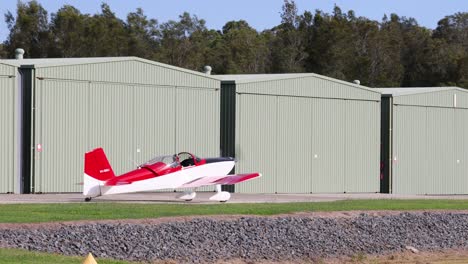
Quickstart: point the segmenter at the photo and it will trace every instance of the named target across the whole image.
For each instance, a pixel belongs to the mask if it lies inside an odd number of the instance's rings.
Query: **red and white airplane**
[[[224,202],[230,199],[230,192],[221,191],[221,185],[235,184],[259,177],[261,173],[252,173],[233,175],[228,175],[235,165],[235,160],[229,157],[211,158],[201,159],[187,152],[182,152],[175,155],[163,156],[157,157],[141,165],[136,169],[119,176],[115,175],[102,148],[97,148],[85,154],[85,160],[83,190],[83,195],[86,195],[85,201],[89,201],[94,197],[105,195],[149,191],[164,189],[186,188],[191,189],[176,197],[183,200],[190,201],[196,197],[196,192],[193,190],[199,187],[212,185],[216,185],[216,194],[209,198],[211,200]]]

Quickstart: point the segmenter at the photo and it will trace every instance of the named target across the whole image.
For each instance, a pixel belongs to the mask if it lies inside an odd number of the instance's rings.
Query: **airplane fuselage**
[[[183,152],[173,155],[158,156],[141,165],[136,169],[123,174],[119,176],[116,176],[102,148],[97,148],[85,154],[83,193],[86,196],[85,201],[89,201],[94,197],[105,195],[152,191],[166,189],[175,189],[182,188],[189,189],[177,198],[189,201],[195,198],[196,194],[194,190],[199,187],[206,186],[216,186],[216,194],[208,199],[223,202],[227,201],[230,197],[230,193],[221,190],[221,185],[230,185],[261,177],[261,173],[252,173],[232,175],[228,175],[233,169],[236,161],[231,157],[208,158],[203,159],[187,152]]]
[[[153,176],[150,178],[140,180],[132,181],[131,184],[124,184],[126,179],[127,179],[126,174],[115,178],[122,181],[122,185],[117,182],[117,185],[111,186],[105,185],[101,187],[101,195],[115,194],[137,192],[151,191],[163,189],[167,189],[184,188],[184,184],[189,183],[192,181],[205,177],[219,177],[221,178],[225,176],[233,169],[235,162],[233,161],[223,161],[219,162],[209,163],[197,166],[186,167],[174,172],[160,176]],[[130,172],[133,179],[140,179],[151,175],[152,173],[143,168],[141,168],[134,171]]]

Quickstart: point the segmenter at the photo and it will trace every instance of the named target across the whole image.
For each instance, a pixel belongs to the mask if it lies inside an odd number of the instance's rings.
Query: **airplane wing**
[[[261,173],[245,173],[247,174],[228,175],[222,176],[218,176],[202,177],[186,183],[179,187],[182,188],[194,188],[204,186],[215,185],[219,184],[223,185],[227,185],[239,183],[259,177],[261,177]]]

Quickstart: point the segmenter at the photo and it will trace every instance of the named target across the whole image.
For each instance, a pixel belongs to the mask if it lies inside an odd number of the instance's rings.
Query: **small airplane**
[[[97,148],[85,154],[84,176],[83,187],[83,195],[86,196],[85,201],[91,201],[92,198],[104,195],[138,192],[151,191],[162,189],[167,189],[186,188],[191,190],[183,193],[176,197],[186,201],[190,201],[196,197],[195,189],[199,187],[214,185],[216,186],[216,194],[209,198],[210,200],[222,202],[228,201],[231,196],[229,192],[221,191],[221,185],[235,184],[256,178],[261,177],[261,173],[252,173],[232,175],[228,175],[235,165],[235,160],[229,157],[209,158],[202,159],[188,152],[182,152],[174,155],[160,156],[152,159],[145,163],[139,165],[137,169],[130,171],[119,176],[115,175],[111,166],[102,148]]]

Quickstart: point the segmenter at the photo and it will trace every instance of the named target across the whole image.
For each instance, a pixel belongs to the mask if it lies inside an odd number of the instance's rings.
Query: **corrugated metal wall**
[[[117,175],[137,167],[133,162],[140,163],[158,155],[171,154],[181,151],[189,151],[202,156],[219,156],[219,138],[220,116],[219,81],[198,75],[184,74],[192,77],[194,83],[190,84],[190,77],[186,76],[172,82],[185,86],[166,85],[165,80],[179,77],[175,69],[167,69],[157,65],[137,61],[124,64],[120,62],[112,63],[68,66],[36,69],[36,76],[41,78],[36,80],[35,144],[42,144],[42,152],[35,151],[35,172],[34,183],[36,192],[81,192],[82,188],[78,183],[82,182],[84,152],[100,146],[103,147]],[[128,70],[119,77],[115,72]],[[133,79],[136,75],[143,79]],[[128,76],[128,80],[121,76]]]
[[[454,144],[456,163],[455,170],[456,180],[452,183],[453,189],[453,193],[461,193],[465,194],[468,193],[468,132],[468,109],[456,109],[455,114],[455,134]]]
[[[176,92],[176,125],[175,129],[176,133],[176,151],[196,151],[196,154],[202,157],[216,157],[220,155],[220,94],[219,90],[209,89],[189,89],[181,87],[177,87]]]
[[[247,172],[253,172],[257,171],[263,174],[262,178],[239,184],[235,187],[235,192],[252,193],[275,193],[277,188],[276,172],[277,168],[276,163],[286,155],[290,155],[290,153],[279,153],[277,150],[278,133],[277,106],[277,97],[273,96],[249,95],[242,94],[237,96],[236,102],[236,157],[238,161],[236,168],[236,173]]]
[[[312,107],[312,119],[313,133],[311,134],[313,143],[311,150],[313,154],[311,161],[313,165],[309,175],[312,177],[312,185],[311,192],[315,193],[324,192],[345,192],[345,173],[344,169],[346,164],[345,147],[346,119],[345,120],[346,106],[344,100],[315,99],[311,99],[310,103]],[[288,174],[278,176],[288,178]],[[290,140],[301,140],[299,138]],[[295,183],[300,185],[300,182]]]
[[[393,170],[392,187],[393,193],[402,194],[468,194],[468,143],[466,136],[468,129],[468,109],[428,106],[393,105],[393,112],[393,143]],[[433,96],[424,94],[423,99],[415,97],[415,105],[420,99],[423,103],[426,98]],[[432,103],[425,101],[429,104],[441,105],[441,101]],[[406,97],[406,103],[414,103]],[[449,96],[452,103],[454,98]],[[466,95],[459,95],[460,99]]]
[[[428,107],[426,116],[426,136],[427,134],[426,143],[428,156],[426,160],[427,161],[428,177],[424,180],[422,184],[428,192],[426,193],[435,194],[450,193],[450,190],[453,190],[452,185],[456,176],[454,174],[454,169],[456,165],[456,160],[454,156],[454,131],[455,127],[454,120],[454,109],[444,108],[432,108]]]
[[[0,123],[2,124],[0,128],[0,193],[15,192],[15,179],[16,173],[15,164],[16,151],[15,147],[17,138],[16,137],[17,125],[15,121],[16,106],[17,96],[15,92],[16,90],[16,68],[8,65],[0,64]]]
[[[362,192],[379,191],[379,180],[376,176],[376,172],[380,171],[380,106],[380,102],[346,100],[346,120],[345,141],[346,164],[345,169],[346,174],[345,181],[345,188],[346,192]]]
[[[312,158],[313,157],[311,148],[313,139],[312,135],[314,126],[310,120],[313,113],[309,98],[283,97],[276,96],[277,104],[274,114],[276,114],[277,126],[272,129],[277,130],[277,139],[269,144],[276,144],[277,157],[276,162],[278,165],[276,169],[276,188],[273,192],[283,193],[287,193],[293,190],[303,193],[309,192],[313,186],[313,182],[310,176],[311,169],[313,165]],[[273,114],[268,118],[276,118]],[[289,175],[289,177],[282,177],[282,175]],[[294,138],[300,139],[302,140],[294,140]],[[267,174],[264,179],[268,178]]]
[[[424,189],[425,179],[428,175],[428,170],[427,165],[428,159],[426,134],[427,130],[426,111],[425,107],[407,106],[399,106],[395,105],[393,109],[393,133],[392,184],[392,193],[424,193]]]
[[[370,100],[350,100],[323,98],[312,98],[304,95],[312,95],[315,89],[321,91],[332,84],[326,84],[316,87],[312,84],[305,83],[309,88],[294,85],[299,80],[288,80],[292,83],[284,81],[253,83],[237,85],[236,156],[239,160],[235,172],[259,171],[263,174],[262,178],[236,186],[236,192],[249,193],[308,193],[345,192],[379,192],[380,120],[380,94],[351,87],[358,90],[358,96]],[[340,93],[339,89],[334,90],[333,97],[345,97],[349,95],[348,87],[343,87],[345,91]],[[283,89],[273,87],[269,96],[265,88],[269,86],[283,85]],[[276,90],[281,91],[281,95],[273,95]],[[362,91],[369,93],[365,96]],[[318,83],[324,81],[319,78]],[[296,94],[291,96],[283,94]]]

